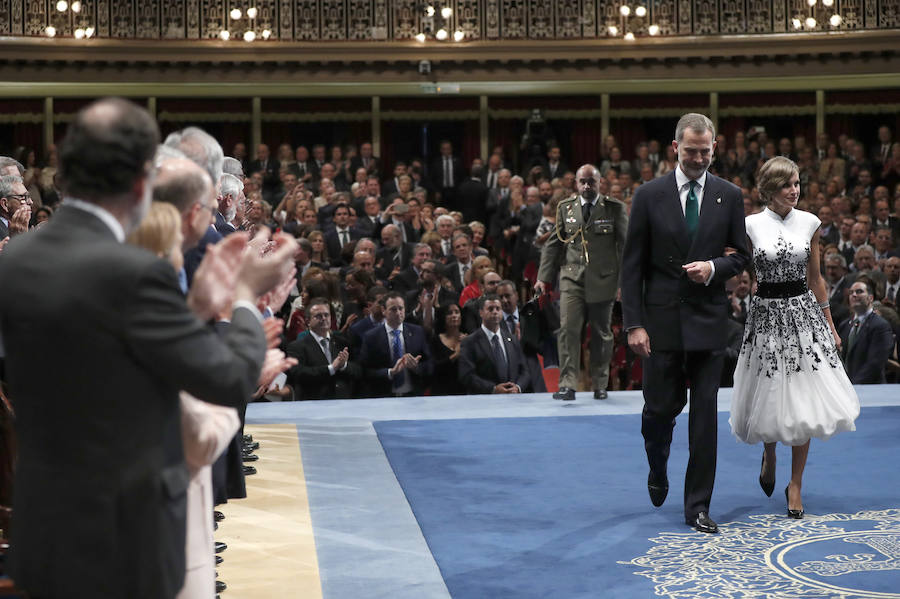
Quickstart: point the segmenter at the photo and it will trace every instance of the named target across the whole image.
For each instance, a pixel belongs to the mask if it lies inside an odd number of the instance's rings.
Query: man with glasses
[[[889,323],[873,311],[874,294],[872,284],[864,280],[859,280],[850,287],[849,302],[853,316],[842,324],[839,330],[842,342],[841,352],[847,374],[853,384],[882,384],[886,382],[884,369],[894,344],[893,333]]]
[[[543,249],[535,290],[541,294],[547,293],[559,274],[561,328],[558,339],[560,362],[559,388],[553,399],[574,400],[580,372],[581,342],[586,318],[591,325],[590,372],[595,399],[606,399],[613,340],[611,329],[612,310],[619,284],[619,271],[628,223],[624,203],[599,193],[600,175],[596,167],[587,163],[575,172],[578,194],[560,202],[557,209],[556,227]]]
[[[8,237],[27,231],[31,216],[33,201],[25,186],[22,177],[14,175],[5,175],[0,178],[0,241]]]
[[[309,326],[309,334],[301,337],[287,346],[287,355],[298,359],[298,364],[290,369],[287,374],[289,383],[294,391],[294,399],[343,399],[353,397],[354,385],[361,375],[361,367],[350,359],[350,351],[346,339],[339,333],[331,331],[332,320],[331,309],[326,299],[314,297],[307,308],[307,315]]]
[[[413,316],[420,321],[425,322],[425,308],[428,307],[432,309],[458,302],[459,295],[441,283],[441,273],[445,268],[437,259],[427,258],[421,263],[417,285],[405,294],[406,305],[415,306],[412,312]]]

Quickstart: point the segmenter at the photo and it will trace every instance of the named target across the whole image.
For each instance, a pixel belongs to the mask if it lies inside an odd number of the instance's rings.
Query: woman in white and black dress
[[[798,166],[786,157],[774,157],[761,166],[758,178],[759,195],[768,205],[764,211],[747,217],[746,226],[759,286],[750,306],[736,371],[730,422],[735,436],[751,445],[763,441],[764,448],[759,483],[769,497],[775,486],[776,442],[792,446],[791,480],[785,490],[789,518],[803,518],[801,491],[803,474],[811,438],[827,439],[838,432],[855,430],[854,422],[859,413],[859,400],[845,373],[838,351],[840,340],[830,313],[826,288],[819,269],[819,219],[813,214],[795,209],[800,195]]]

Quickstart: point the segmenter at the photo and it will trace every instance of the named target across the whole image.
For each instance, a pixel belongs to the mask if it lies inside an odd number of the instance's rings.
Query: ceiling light
[[[270,37],[272,32],[268,29],[264,29],[262,32],[262,36],[264,40],[268,40]]]
[[[242,13],[240,9],[238,8],[234,8],[229,13],[232,20],[237,20],[241,19]]]
[[[226,29],[220,31],[219,36],[223,41],[225,41],[229,40],[230,36],[230,32]]]
[[[257,18],[258,11],[256,7],[251,7],[247,9],[247,14],[248,18],[253,19]]]
[[[452,8],[448,7],[445,7],[441,9],[441,15],[444,19],[448,19],[452,16],[453,12]]]
[[[253,30],[249,30],[244,33],[243,37],[244,41],[249,42],[253,42],[256,38],[256,34]]]
[[[620,11],[621,15],[626,17],[630,15],[631,11],[630,7],[627,5],[623,5],[620,7]]]
[[[56,28],[52,26],[49,26],[45,28],[45,34],[49,37],[55,37],[56,33]]]
[[[646,15],[647,11],[646,7],[642,6],[638,6],[635,10],[635,15],[638,17],[643,17]]]
[[[608,27],[608,31],[610,35],[615,36],[618,34],[618,30],[617,26],[613,25],[612,25]]]
[[[443,41],[447,39],[448,37],[448,33],[445,29],[441,28],[436,32],[435,36],[438,40]]]
[[[805,21],[806,26],[811,29],[815,28],[817,24],[816,20],[812,17],[808,17]]]
[[[71,5],[71,9],[74,13],[78,13],[81,11],[82,5],[81,1],[77,0],[75,0]]]
[[[66,0],[59,0],[56,4],[56,9],[60,12],[64,12],[68,9],[68,4]]]
[[[837,27],[841,25],[842,21],[842,17],[839,14],[835,14],[830,17],[830,23],[833,27]]]
[[[631,32],[627,32],[624,36],[624,40],[629,41],[634,41],[635,39],[635,35]]]
[[[421,33],[416,34],[415,38],[418,42],[423,43],[425,42],[426,38],[425,34],[420,32]]]
[[[659,26],[657,24],[653,24],[649,26],[648,31],[649,35],[654,36],[655,36],[659,34],[660,30]]]
[[[458,42],[463,40],[465,36],[464,32],[461,30],[456,30],[453,35],[454,39],[454,40]]]

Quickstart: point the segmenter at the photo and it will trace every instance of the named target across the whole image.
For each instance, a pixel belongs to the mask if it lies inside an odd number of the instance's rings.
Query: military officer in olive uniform
[[[576,179],[578,194],[560,202],[557,211],[556,228],[543,249],[535,290],[543,295],[559,273],[560,283],[560,310],[561,326],[558,336],[560,363],[559,391],[554,394],[555,399],[574,400],[581,360],[581,344],[585,316],[591,324],[590,369],[595,399],[605,399],[613,348],[613,336],[611,330],[611,315],[618,288],[620,267],[627,228],[626,208],[624,204],[607,196],[599,196],[599,171],[588,163],[577,170]]]

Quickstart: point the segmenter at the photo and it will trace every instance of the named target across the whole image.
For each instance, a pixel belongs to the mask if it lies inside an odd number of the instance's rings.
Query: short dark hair
[[[63,188],[67,194],[77,198],[95,202],[127,193],[140,178],[145,177],[151,167],[160,136],[157,124],[146,110],[126,100],[119,98],[105,98],[92,103],[80,111],[76,116],[59,148],[59,167]]]
[[[396,291],[390,291],[384,295],[379,302],[381,306],[386,307],[387,300],[394,299],[400,298],[399,299],[403,300],[405,309],[405,299],[403,295]]]
[[[350,205],[344,202],[340,202],[335,205],[334,215],[337,211],[342,208],[346,209],[348,213],[349,216],[350,212]]]
[[[315,297],[311,299],[306,307],[307,315],[312,308],[318,305],[324,305],[328,307],[330,312],[331,307],[329,302],[326,298],[319,296],[320,297]]]
[[[378,301],[378,296],[387,294],[389,291],[386,287],[380,286],[373,286],[368,290],[366,299],[370,303],[374,303]]]
[[[478,298],[478,308],[480,312],[483,308],[488,301],[495,301],[499,302],[501,301],[499,297],[496,293],[487,293]]]

